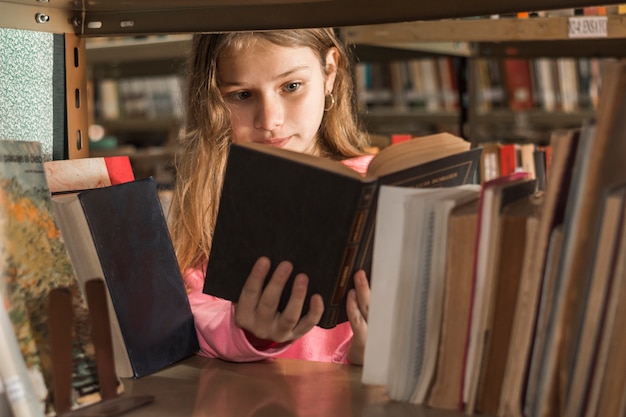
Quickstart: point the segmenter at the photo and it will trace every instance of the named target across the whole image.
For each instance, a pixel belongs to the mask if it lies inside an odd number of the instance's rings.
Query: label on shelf
[[[599,38],[608,36],[608,20],[607,16],[573,16],[568,19],[568,38]]]

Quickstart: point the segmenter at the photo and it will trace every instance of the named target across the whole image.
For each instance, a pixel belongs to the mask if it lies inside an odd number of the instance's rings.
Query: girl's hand
[[[370,295],[370,287],[364,270],[358,270],[354,276],[354,288],[348,293],[347,304],[347,315],[353,331],[353,336],[348,354],[348,359],[351,364],[358,365],[363,365],[365,344],[367,337],[367,321],[369,309]]]
[[[314,327],[319,321],[324,310],[323,300],[320,295],[316,294],[311,297],[309,310],[305,316],[300,317],[307,293],[308,277],[304,274],[297,274],[288,303],[282,312],[278,311],[279,301],[285,285],[292,271],[293,267],[290,262],[284,261],[278,265],[266,287],[262,287],[270,268],[270,260],[266,257],[260,257],[255,264],[243,288],[235,308],[235,320],[238,325],[258,338],[280,343],[292,341],[302,336]]]

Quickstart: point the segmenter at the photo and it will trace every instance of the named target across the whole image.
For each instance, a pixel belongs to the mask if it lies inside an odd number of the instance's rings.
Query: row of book
[[[532,143],[488,142],[481,144],[482,152],[480,170],[480,179],[481,183],[487,181],[516,172],[524,172],[528,173],[529,177],[537,180],[537,190],[544,190],[548,170],[550,165],[552,148],[550,144],[544,145]]]
[[[159,76],[145,76],[117,78],[106,78],[94,80],[94,115],[96,120],[110,120],[140,118],[145,119],[170,118],[178,120],[182,119],[184,107],[182,101],[181,76],[177,74]]]
[[[509,109],[515,111],[538,109],[548,112],[556,111],[571,112],[596,109],[602,83],[602,67],[606,59],[596,58],[474,58],[474,76],[468,80],[476,86],[473,102],[478,113],[485,113],[497,109]],[[456,57],[433,57],[387,62],[361,62],[357,64],[356,80],[360,108],[364,110],[386,108],[398,111],[417,109],[433,112],[453,112],[459,109],[459,87],[460,65]]]
[[[617,416],[626,413],[626,332],[626,249],[626,167],[622,161],[626,146],[623,116],[626,106],[626,63],[615,63],[606,68],[607,91],[600,100],[601,112],[595,124],[587,124],[578,129],[555,131],[551,139],[552,155],[544,192],[537,192],[537,182],[524,172],[516,172],[472,186],[433,190],[417,190],[398,187],[382,187],[379,201],[371,278],[372,293],[363,377],[363,383],[385,385],[391,399],[422,404],[435,408],[502,416]]]
[[[359,107],[363,110],[379,108],[390,108],[394,110],[423,109],[430,112],[447,111],[454,111],[458,109],[459,102],[458,75],[458,63],[454,57],[434,57],[399,61],[379,62],[359,62],[356,66],[356,85]]]
[[[124,390],[123,378],[138,378],[157,371],[197,351],[198,344],[187,296],[170,239],[165,217],[154,179],[136,179],[128,157],[97,157],[69,160],[44,161],[39,142],[0,141],[0,312],[0,379],[7,395],[3,397],[12,417],[38,417],[60,415],[79,409],[90,415],[101,415],[108,408],[122,412],[153,400],[150,396],[120,395]]]
[[[549,112],[555,111],[572,112],[589,109],[597,109],[599,95],[602,84],[602,68],[607,59],[586,58],[508,58],[504,59],[488,58],[476,58],[476,96],[477,110],[484,113],[494,109],[508,108],[515,111],[538,109]]]

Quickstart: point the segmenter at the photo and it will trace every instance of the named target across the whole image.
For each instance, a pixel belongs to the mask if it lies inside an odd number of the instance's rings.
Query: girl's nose
[[[279,97],[271,96],[264,96],[258,103],[254,121],[255,125],[255,128],[270,131],[282,125],[284,121],[284,109]]]

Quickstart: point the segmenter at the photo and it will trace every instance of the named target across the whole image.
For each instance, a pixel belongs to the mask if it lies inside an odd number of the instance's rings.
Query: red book
[[[499,153],[500,157],[500,175],[503,176],[510,174],[516,171],[519,165],[518,151],[519,145],[517,144],[507,143],[509,144],[501,144]]]
[[[528,59],[504,59],[504,68],[506,80],[506,87],[509,100],[509,105],[512,110],[524,110],[534,108],[534,100],[532,96],[532,80],[529,63]]]
[[[546,145],[544,148],[546,156],[546,175],[548,172],[550,167],[552,155],[552,146],[550,145]]]
[[[407,141],[413,138],[411,134],[392,134],[391,137],[391,145],[396,144]]]

